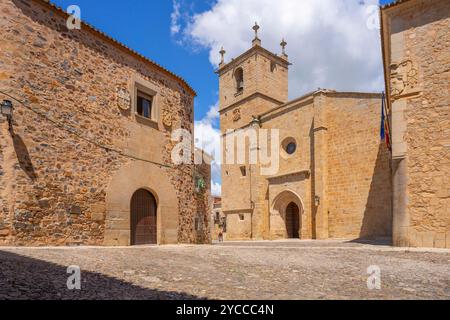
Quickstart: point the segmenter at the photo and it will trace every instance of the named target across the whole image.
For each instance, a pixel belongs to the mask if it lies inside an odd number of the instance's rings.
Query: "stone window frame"
[[[158,127],[160,120],[160,95],[158,86],[150,82],[139,77],[135,76],[132,80],[131,87],[132,113],[137,121],[138,122],[152,126]],[[152,97],[151,117],[147,118],[138,114],[137,111],[138,91],[148,96]]]

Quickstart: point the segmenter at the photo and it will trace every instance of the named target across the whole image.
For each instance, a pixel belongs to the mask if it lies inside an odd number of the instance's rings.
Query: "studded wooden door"
[[[157,207],[156,200],[152,193],[144,189],[140,189],[134,193],[131,202],[131,245],[157,244]]]
[[[299,208],[298,207],[295,203],[290,203],[286,209],[286,226],[287,234],[289,239],[296,239],[300,238],[299,232],[300,226]]]

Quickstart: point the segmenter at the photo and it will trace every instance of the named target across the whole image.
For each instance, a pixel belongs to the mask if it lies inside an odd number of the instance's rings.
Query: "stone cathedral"
[[[288,71],[290,64],[285,48],[287,44],[284,40],[281,44],[282,52],[278,55],[266,50],[258,37],[259,25],[254,25],[255,36],[250,49],[228,63],[222,61],[217,71],[220,85],[220,115],[221,131],[224,138],[232,132],[248,129],[279,129],[279,141],[270,141],[280,146],[279,169],[275,175],[261,175],[261,163],[251,163],[247,156],[244,164],[224,162],[222,166],[222,208],[227,220],[227,240],[272,239],[284,239],[289,238],[312,239],[345,238],[349,239],[390,237],[392,230],[392,210],[389,152],[384,142],[380,140],[381,93],[340,92],[321,89],[292,100],[288,101]]]

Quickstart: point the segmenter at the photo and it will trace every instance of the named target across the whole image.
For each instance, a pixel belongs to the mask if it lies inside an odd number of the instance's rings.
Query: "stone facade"
[[[402,246],[450,248],[450,190],[449,186],[450,158],[450,20],[450,2],[446,0],[410,0],[399,1],[393,5],[387,6],[382,10],[382,31],[384,59],[392,132],[393,154],[392,152],[394,205],[393,240],[395,245]]]
[[[191,165],[173,166],[170,153],[176,143],[170,139],[172,131],[181,127],[193,133],[193,101],[195,93],[183,80],[160,66],[141,56],[83,22],[81,30],[68,30],[66,26],[67,14],[44,1],[38,0],[0,0],[2,44],[0,48],[0,90],[24,103],[18,102],[3,94],[0,98],[12,100],[15,108],[11,131],[4,117],[0,117],[0,245],[130,245],[130,202],[133,195],[139,188],[149,190],[157,200],[157,240],[159,244],[209,242],[209,212],[207,204],[201,204],[208,196],[208,192],[201,196],[196,195],[194,180],[197,171],[203,172],[208,169]],[[136,90],[143,90],[154,95],[151,119],[139,116],[136,112]],[[203,209],[203,231],[195,230],[195,219]]]
[[[384,142],[380,142],[381,94],[341,92],[319,90],[288,102],[288,70],[289,64],[286,54],[276,55],[262,48],[256,38],[252,48],[228,64],[222,63],[219,67],[221,131],[225,139],[242,130],[250,135],[250,130],[256,130],[257,142],[245,141],[245,150],[262,150],[264,140],[259,134],[264,130],[278,130],[280,136],[274,141],[269,138],[269,145],[274,143],[280,146],[279,168],[275,174],[263,174],[260,169],[266,167],[259,159],[255,164],[249,161],[249,151],[246,155],[245,163],[237,164],[226,159],[231,150],[224,139],[224,159],[222,167],[222,209],[227,218],[227,240],[282,239],[294,236],[304,239],[344,238],[348,239],[390,237],[392,225],[389,152]],[[234,76],[241,67],[244,75],[243,88],[239,88]],[[285,149],[293,142],[296,147],[291,155]],[[299,221],[290,221],[296,214],[289,210],[298,210]],[[291,223],[296,230],[289,230]]]
[[[194,176],[195,191],[194,195],[197,207],[197,211],[194,220],[194,225],[196,233],[196,243],[200,244],[211,243],[210,216],[210,209],[212,204],[211,191],[211,167],[212,157],[202,150],[195,148],[195,156],[199,164],[195,165]]]
[[[220,231],[221,229],[223,232],[223,238],[225,241],[226,237],[226,217],[224,214],[223,215],[221,201],[222,203],[221,197],[214,196],[212,198],[210,226],[211,224],[211,234],[212,240],[218,240]]]

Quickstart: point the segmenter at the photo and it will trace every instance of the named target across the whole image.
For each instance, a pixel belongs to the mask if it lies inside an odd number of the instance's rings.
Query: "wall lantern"
[[[320,204],[320,196],[317,196],[316,194],[315,199],[315,205],[317,208]]]
[[[3,100],[3,101],[0,105],[0,113],[5,116],[6,116],[8,122],[9,128],[10,133],[13,134],[12,124],[13,110],[13,105],[11,101],[7,100]]]
[[[8,121],[11,121],[13,114],[13,105],[11,101],[7,100],[3,100],[3,101],[1,104],[1,114],[7,117]]]

